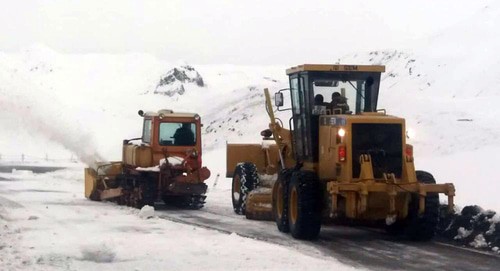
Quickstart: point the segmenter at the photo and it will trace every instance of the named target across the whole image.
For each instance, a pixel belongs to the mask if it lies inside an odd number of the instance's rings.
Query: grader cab
[[[449,211],[453,208],[454,187],[451,183],[437,184],[430,173],[415,170],[412,145],[406,144],[405,119],[386,114],[385,110],[377,107],[381,73],[385,71],[385,66],[345,65],[302,65],[286,70],[291,88],[275,93],[275,109],[273,109],[269,92],[265,89],[266,109],[270,118],[269,129],[263,131],[264,142],[271,141],[275,144],[227,144],[228,177],[233,177],[233,205],[236,212],[246,214],[249,219],[275,219],[279,231],[290,232],[294,238],[313,239],[318,236],[322,221],[337,221],[384,225],[390,231],[403,232],[414,240],[426,240],[432,237],[438,221],[439,201],[438,192],[447,195]],[[288,130],[283,127],[285,122],[276,118],[274,111],[291,110]],[[285,95],[290,97],[291,108],[283,108]]]
[[[142,137],[123,141],[122,161],[100,163],[85,169],[85,197],[94,200],[109,200],[133,207],[140,208],[146,205],[154,206],[155,202],[165,201],[165,203],[193,209],[197,209],[203,207],[206,197],[207,185],[203,182],[210,177],[210,171],[202,165],[201,122],[199,114],[190,113],[175,113],[171,110],[160,110],[156,112],[144,112],[140,110],[139,114],[143,119]]]

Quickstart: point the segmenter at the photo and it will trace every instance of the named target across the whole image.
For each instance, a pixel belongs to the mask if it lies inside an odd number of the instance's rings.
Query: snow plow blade
[[[122,195],[121,188],[113,189],[108,187],[107,182],[114,180],[117,175],[121,172],[122,166],[121,162],[116,162],[112,163],[99,163],[94,166],[85,169],[85,197],[96,201],[103,200],[118,197]]]
[[[91,198],[93,193],[95,193],[97,185],[97,179],[98,179],[96,171],[92,168],[85,168],[85,194],[84,194],[86,198]]]

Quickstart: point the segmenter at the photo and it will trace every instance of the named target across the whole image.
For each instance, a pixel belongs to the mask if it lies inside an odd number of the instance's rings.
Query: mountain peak
[[[185,91],[185,84],[195,84],[199,87],[205,87],[204,81],[201,75],[196,71],[194,67],[186,64],[180,65],[182,66],[175,67],[170,70],[164,75],[161,78],[154,91],[155,94],[159,94],[166,95],[171,97],[177,94],[182,95]]]

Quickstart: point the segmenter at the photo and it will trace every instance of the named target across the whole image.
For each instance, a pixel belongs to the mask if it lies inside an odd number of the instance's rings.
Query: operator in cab
[[[175,133],[173,137],[174,139],[174,144],[178,146],[191,146],[195,144],[194,135],[194,134],[191,128],[191,123],[182,123],[181,127],[178,128]]]
[[[332,100],[330,104],[330,108],[332,113],[335,114],[345,114],[349,111],[349,107],[347,103],[347,98],[343,97],[339,92],[333,92],[332,95]]]

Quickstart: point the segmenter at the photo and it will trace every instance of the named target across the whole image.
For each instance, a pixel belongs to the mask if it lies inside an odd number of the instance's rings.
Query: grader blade
[[[261,187],[256,189],[249,193],[246,202],[246,210],[245,214],[247,219],[258,220],[269,220],[269,221],[273,220],[272,207],[272,189],[265,187]]]

